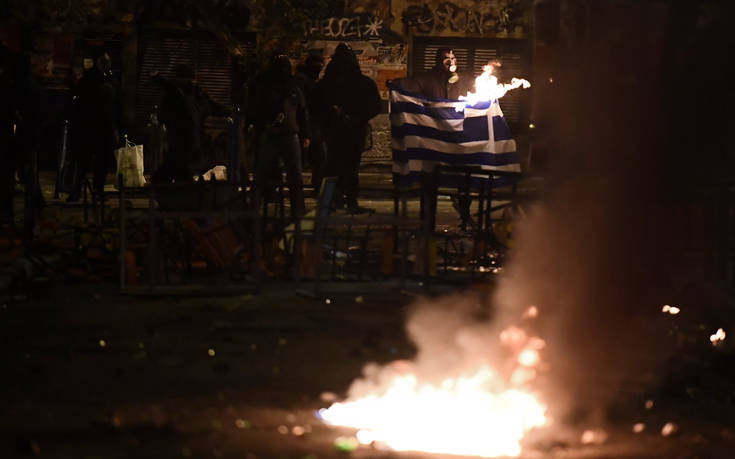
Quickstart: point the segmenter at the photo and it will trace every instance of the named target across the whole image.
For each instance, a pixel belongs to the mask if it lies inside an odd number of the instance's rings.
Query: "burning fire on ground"
[[[365,379],[354,381],[347,400],[321,410],[318,415],[327,424],[358,429],[357,440],[364,445],[372,445],[398,451],[417,451],[489,457],[521,455],[521,441],[526,433],[535,428],[547,425],[546,406],[533,391],[531,384],[543,367],[541,352],[545,345],[542,339],[530,335],[520,328],[511,325],[494,338],[497,347],[503,349],[504,361],[495,366],[485,362],[473,369],[439,380],[423,378],[421,365],[399,360],[381,368],[374,365],[365,368]]]

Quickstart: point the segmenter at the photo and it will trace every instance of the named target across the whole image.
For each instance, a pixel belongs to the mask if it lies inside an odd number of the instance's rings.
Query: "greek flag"
[[[520,172],[520,165],[515,143],[497,100],[489,102],[480,102],[461,111],[456,110],[457,101],[421,97],[393,84],[389,84],[393,167],[394,181],[401,187],[418,181],[423,172],[430,172],[438,165],[480,166],[484,169]],[[492,186],[509,185],[516,178],[495,176],[492,180]],[[449,177],[442,176],[442,185],[452,186],[457,184]],[[473,185],[478,185],[473,177]]]

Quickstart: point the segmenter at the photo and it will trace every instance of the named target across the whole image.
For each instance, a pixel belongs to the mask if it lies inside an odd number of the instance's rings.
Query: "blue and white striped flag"
[[[520,165],[515,142],[497,101],[477,103],[458,112],[455,107],[458,101],[432,99],[416,95],[398,86],[390,84],[390,113],[394,180],[400,186],[406,186],[418,180],[423,172],[430,172],[438,165],[480,166],[484,169],[520,172]],[[514,179],[507,177],[495,177],[492,184],[498,186],[510,184]],[[444,185],[455,185],[447,181],[443,178]]]

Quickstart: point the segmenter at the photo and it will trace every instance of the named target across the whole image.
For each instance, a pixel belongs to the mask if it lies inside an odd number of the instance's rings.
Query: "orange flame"
[[[474,105],[480,102],[484,102],[496,100],[502,98],[508,91],[522,87],[526,89],[531,86],[530,82],[524,79],[512,78],[510,83],[499,83],[497,77],[492,74],[493,70],[493,66],[489,65],[484,65],[482,74],[475,78],[475,92],[468,92],[466,96],[460,96],[459,100],[464,101],[455,105],[455,108],[459,111],[463,110],[465,106]]]
[[[545,407],[535,396],[519,389],[510,389],[495,393],[491,388],[498,385],[500,379],[490,368],[482,367],[473,375],[443,381],[437,385],[419,382],[414,374],[395,377],[387,391],[381,395],[371,395],[357,400],[338,403],[320,411],[321,419],[328,424],[345,426],[359,429],[357,437],[362,444],[378,443],[397,451],[419,451],[490,457],[519,455],[521,451],[520,442],[527,431],[546,424]]]
[[[356,437],[361,444],[370,444],[398,451],[410,451],[491,457],[521,455],[521,440],[529,430],[546,425],[550,422],[546,415],[546,407],[527,385],[535,379],[541,360],[541,351],[545,346],[544,340],[529,336],[523,329],[511,326],[501,332],[498,338],[509,351],[512,366],[505,376],[486,364],[480,365],[476,370],[445,378],[439,382],[422,381],[412,362],[394,362],[381,369],[381,381],[387,382],[381,390],[367,380],[356,380],[350,390],[364,393],[319,411],[319,416],[325,423],[358,429]]]

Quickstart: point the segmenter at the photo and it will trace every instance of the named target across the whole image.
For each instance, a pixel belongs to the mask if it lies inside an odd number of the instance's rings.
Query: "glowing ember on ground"
[[[502,373],[485,364],[476,365],[474,370],[448,376],[443,379],[425,379],[420,377],[421,371],[412,362],[398,361],[385,366],[377,373],[379,381],[357,380],[349,391],[353,394],[345,402],[332,404],[329,408],[320,410],[318,415],[325,423],[358,429],[356,437],[361,444],[369,444],[398,451],[416,451],[488,457],[515,456],[521,454],[521,441],[529,430],[549,424],[545,406],[527,386],[536,376],[536,368],[541,362],[541,350],[546,343],[516,327],[507,327],[498,337],[501,345],[507,352],[507,362]]]
[[[674,434],[678,432],[678,425],[672,422],[668,422],[662,427],[661,434],[662,436],[666,437]]]
[[[481,102],[493,101],[501,98],[509,91],[521,87],[525,89],[532,85],[526,79],[512,78],[511,83],[499,84],[497,77],[492,74],[493,66],[486,64],[483,68],[483,73],[475,79],[475,92],[468,92],[466,96],[460,96],[459,98],[462,102],[455,104],[455,109],[460,112],[467,106],[471,106]]]
[[[725,340],[726,336],[726,335],[725,331],[721,328],[719,328],[716,332],[715,334],[710,335],[710,340],[713,345],[719,345]]]
[[[524,319],[528,319],[535,318],[538,316],[538,310],[536,306],[531,306],[524,312],[523,317]]]
[[[665,313],[672,314],[670,315],[675,315],[679,314],[680,310],[679,308],[675,306],[665,305],[662,308],[662,312]]]
[[[540,360],[539,354],[536,350],[532,349],[525,349],[519,354],[518,359],[518,363],[524,366],[528,367],[532,367],[538,364]]]
[[[592,429],[584,431],[580,439],[580,443],[587,445],[592,444],[599,445],[605,443],[609,435],[602,429],[598,429],[590,430]]]

